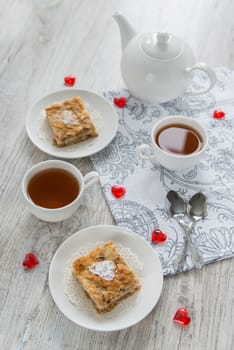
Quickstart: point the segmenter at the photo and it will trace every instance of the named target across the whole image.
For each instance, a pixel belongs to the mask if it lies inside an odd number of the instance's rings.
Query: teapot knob
[[[165,44],[163,45],[167,44],[168,41],[170,37],[170,34],[165,32],[160,32],[158,33],[157,34],[157,40],[159,44]]]
[[[182,50],[182,47],[181,40],[175,36],[169,33],[165,32],[160,32],[156,33],[147,33],[143,36],[141,45],[145,53],[149,56],[153,58],[160,59],[164,59],[168,60],[172,59],[178,55]]]

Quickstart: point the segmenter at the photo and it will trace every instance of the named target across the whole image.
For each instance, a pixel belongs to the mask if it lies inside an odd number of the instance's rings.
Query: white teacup
[[[198,162],[204,153],[208,145],[208,136],[207,132],[203,126],[197,121],[184,116],[169,116],[159,120],[153,127],[151,131],[151,145],[145,144],[138,146],[136,150],[138,155],[140,158],[153,161],[153,163],[156,161],[164,167],[170,170],[179,171],[191,168]],[[159,132],[161,130],[172,124],[178,124],[186,126],[195,132],[195,134],[199,136],[200,141],[200,147],[189,154],[180,154],[169,151],[162,148],[156,143],[155,139]]]
[[[28,170],[24,176],[22,182],[22,190],[25,201],[28,208],[33,215],[42,220],[49,222],[55,222],[64,220],[73,215],[80,205],[82,196],[85,189],[98,181],[99,177],[98,173],[94,171],[88,173],[84,176],[82,176],[81,172],[73,165],[67,162],[58,160],[47,160],[49,161],[44,161],[37,164]],[[68,172],[74,176],[78,183],[79,189],[78,193],[74,200],[68,204],[54,209],[48,208],[35,204],[29,194],[28,189],[28,185],[30,181],[35,175],[44,170],[49,169],[58,169],[62,169]]]

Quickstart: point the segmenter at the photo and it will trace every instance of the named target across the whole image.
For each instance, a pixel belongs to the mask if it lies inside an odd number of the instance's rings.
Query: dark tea
[[[172,123],[165,126],[158,130],[155,136],[155,141],[158,146],[162,149],[166,151],[174,154],[185,155],[189,155],[193,153],[197,152],[201,149],[203,145],[203,141],[201,136],[198,131],[187,125],[183,124],[176,123]]]
[[[76,177],[71,173],[63,169],[57,168],[50,168],[41,171],[34,175],[30,180],[27,187],[27,190],[30,197],[35,204],[41,207],[53,209],[64,207],[72,202],[76,199],[78,195],[80,190],[78,181]]]

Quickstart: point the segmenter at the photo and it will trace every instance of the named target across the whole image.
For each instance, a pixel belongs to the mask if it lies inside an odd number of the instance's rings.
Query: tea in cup
[[[144,144],[137,147],[137,153],[140,158],[155,161],[159,163],[164,167],[170,170],[179,171],[191,168],[193,166],[198,162],[208,146],[208,134],[204,127],[197,121],[184,116],[169,116],[158,121],[153,127],[151,133],[151,145]]]
[[[80,171],[73,165],[67,162],[58,160],[49,160],[37,164],[27,171],[22,182],[22,190],[25,201],[32,214],[44,221],[53,222],[64,220],[74,214],[80,204],[83,193],[85,189],[97,181],[99,177],[97,172],[90,172],[83,177]]]

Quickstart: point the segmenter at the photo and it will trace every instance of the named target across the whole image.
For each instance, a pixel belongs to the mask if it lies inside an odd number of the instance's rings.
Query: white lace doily
[[[104,244],[104,242],[97,242],[95,243],[89,243],[85,246],[81,246],[75,255],[74,254],[68,262],[68,266],[65,270],[64,283],[65,292],[70,302],[76,306],[78,310],[81,310],[97,314],[93,305],[91,301],[87,296],[83,290],[81,286],[72,273],[71,265],[74,260],[82,256],[87,254],[96,247]],[[143,276],[143,264],[139,260],[136,254],[133,253],[130,248],[129,248],[115,242],[115,247],[138,278],[142,286]],[[113,317],[117,313],[122,312],[136,304],[139,300],[141,290],[129,297],[121,301],[112,311],[105,314],[99,315],[102,317]]]

